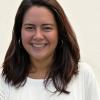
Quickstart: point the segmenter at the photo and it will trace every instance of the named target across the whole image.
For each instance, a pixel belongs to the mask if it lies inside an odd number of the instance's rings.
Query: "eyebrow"
[[[25,22],[24,26],[36,26],[34,24],[26,23]]]
[[[35,24],[27,23],[25,23],[24,26],[37,26]],[[51,23],[47,23],[45,24],[40,25],[42,26],[46,26],[50,25],[51,26],[55,26],[55,25]]]

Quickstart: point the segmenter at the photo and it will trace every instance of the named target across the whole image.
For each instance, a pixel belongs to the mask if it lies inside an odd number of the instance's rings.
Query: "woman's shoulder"
[[[92,66],[84,62],[80,62],[79,65],[79,77],[83,79],[86,83],[87,85],[89,83],[90,84],[97,81],[95,75],[95,74],[93,70]]]
[[[79,66],[78,64],[79,69],[79,73],[81,73],[87,75],[94,75],[94,73],[92,67],[92,66],[85,62],[79,62]]]
[[[0,67],[0,88],[6,85],[5,80],[5,79],[2,75],[2,69]]]
[[[6,89],[10,86],[5,82],[5,79],[2,75],[2,69],[0,67],[0,91],[3,90],[8,90]]]
[[[2,75],[2,69],[0,67],[0,100],[8,100],[9,90],[9,86],[5,81],[5,79]]]
[[[92,66],[91,66],[88,64],[84,62],[80,62],[79,65],[79,78],[81,81],[82,83],[83,81],[85,91],[86,93],[86,98],[89,98],[86,100],[90,100],[91,97],[91,100],[100,100],[100,95],[99,97],[100,93],[100,88],[96,79],[95,74],[93,71]]]

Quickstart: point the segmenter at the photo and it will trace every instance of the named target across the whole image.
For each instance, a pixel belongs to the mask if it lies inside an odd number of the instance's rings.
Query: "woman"
[[[80,57],[79,48],[75,34],[73,31],[63,10],[59,4],[56,0],[23,0],[17,12],[14,25],[13,32],[12,40],[6,54],[2,68],[3,68],[2,73],[0,77],[0,100],[95,100],[100,100],[98,93],[96,82],[93,74],[90,68],[87,64],[83,63],[79,63]]]

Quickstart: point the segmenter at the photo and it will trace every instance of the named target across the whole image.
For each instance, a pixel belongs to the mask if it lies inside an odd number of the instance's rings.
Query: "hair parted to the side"
[[[62,8],[56,0],[23,0],[21,4],[20,5],[15,18],[15,21],[12,34],[12,39],[9,47],[5,56],[5,58],[2,66],[3,68],[3,70],[2,75],[5,76],[5,82],[7,82],[9,84],[18,88],[25,85],[27,77],[31,68],[30,67],[31,62],[28,54],[24,48],[21,41],[21,31],[23,20],[23,18],[28,9],[32,7],[33,6],[41,6],[45,7],[51,11],[55,18],[57,25],[58,29],[58,33],[59,37],[58,44],[55,51],[54,60],[53,64],[50,69],[49,72],[49,74],[44,83],[46,88],[48,83],[49,79],[52,79],[53,84],[56,89],[55,93],[56,92],[64,93],[68,94],[69,92],[68,90],[67,92],[67,87],[73,76],[78,74],[78,63],[80,59],[80,54],[79,47],[77,41],[76,36]]]

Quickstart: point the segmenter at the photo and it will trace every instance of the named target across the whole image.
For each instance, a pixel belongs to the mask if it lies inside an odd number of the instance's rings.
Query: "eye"
[[[25,30],[30,31],[36,30],[35,29],[35,27],[29,26],[25,27]]]
[[[44,29],[43,30],[47,32],[51,31],[53,28],[50,26],[46,26],[42,28]]]

